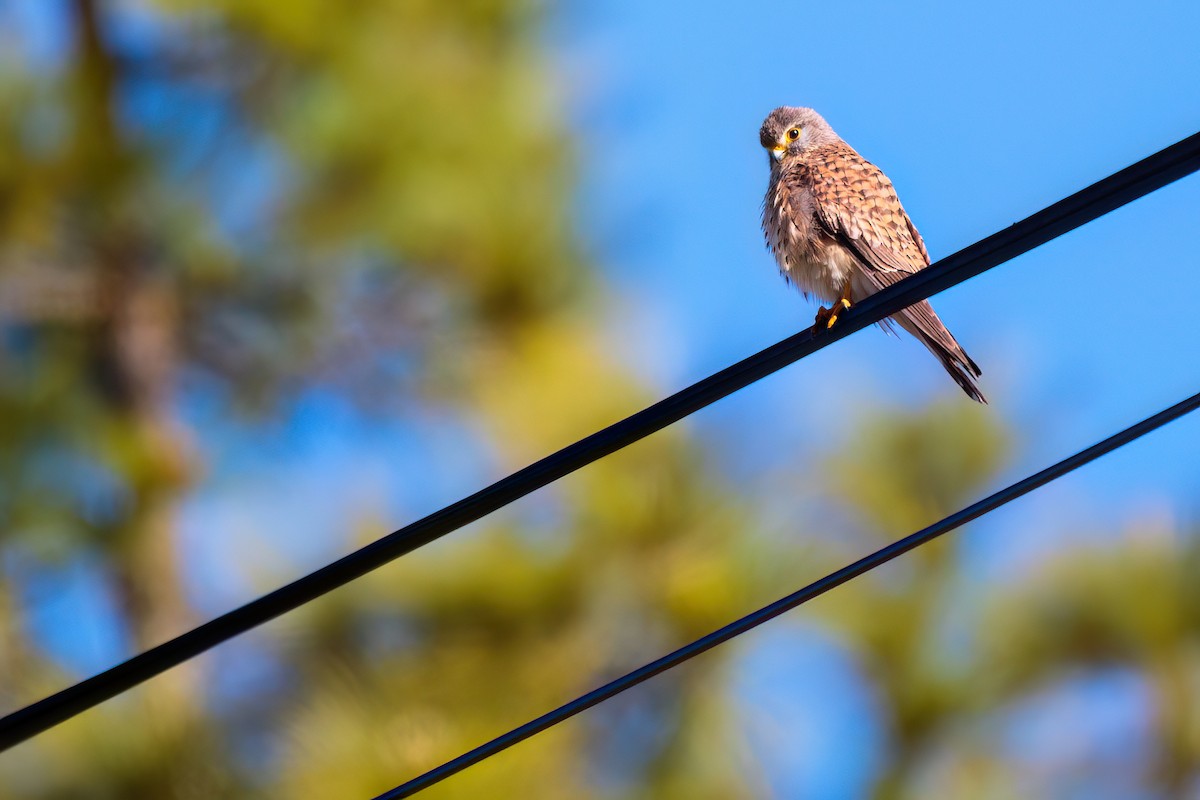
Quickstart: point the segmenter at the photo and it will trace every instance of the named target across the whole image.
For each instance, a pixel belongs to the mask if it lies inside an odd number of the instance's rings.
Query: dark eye
[[[798,139],[800,135],[800,131],[798,128],[794,128],[787,131],[787,136],[789,140],[794,141]]]

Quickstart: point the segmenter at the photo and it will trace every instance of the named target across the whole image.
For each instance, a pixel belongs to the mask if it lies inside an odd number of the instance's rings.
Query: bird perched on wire
[[[818,310],[814,333],[833,326],[845,308],[928,266],[930,260],[922,238],[904,210],[889,179],[841,139],[815,110],[800,107],[780,107],[769,113],[760,130],[760,142],[769,154],[770,177],[761,220],[768,245],[783,275],[807,296],[814,295],[831,305]],[[982,372],[945,327],[928,302],[923,300],[890,317],[929,349],[968,396],[981,403],[987,402],[976,382]]]

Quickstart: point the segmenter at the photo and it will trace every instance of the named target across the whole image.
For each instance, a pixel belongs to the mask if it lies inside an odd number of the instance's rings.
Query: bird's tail
[[[953,379],[971,399],[986,405],[988,401],[981,391],[976,381],[981,375],[981,370],[965,352],[960,346],[955,354],[940,350],[938,344],[925,340],[923,342],[936,356]]]
[[[926,300],[907,308],[895,316],[896,321],[926,346],[941,363],[948,373],[970,398],[982,404],[988,403],[976,382],[982,373],[980,369],[945,327]]]

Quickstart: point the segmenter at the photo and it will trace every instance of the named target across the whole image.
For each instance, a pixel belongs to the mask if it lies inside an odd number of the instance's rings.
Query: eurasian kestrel
[[[904,210],[889,179],[842,140],[819,114],[809,108],[781,107],[771,112],[760,129],[760,142],[769,154],[770,178],[761,219],[766,239],[784,277],[807,295],[812,294],[832,305],[819,308],[815,331],[832,326],[844,308],[928,266],[930,260],[922,238]],[[928,301],[920,301],[890,318],[924,344],[937,358],[966,394],[980,403],[987,403],[975,380],[982,373],[934,313]]]

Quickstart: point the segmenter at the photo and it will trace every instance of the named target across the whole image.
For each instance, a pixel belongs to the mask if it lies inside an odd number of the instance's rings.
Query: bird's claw
[[[814,333],[817,333],[832,328],[837,321],[842,311],[850,308],[851,304],[849,300],[845,298],[841,298],[830,308],[821,306],[817,312],[813,329]]]

